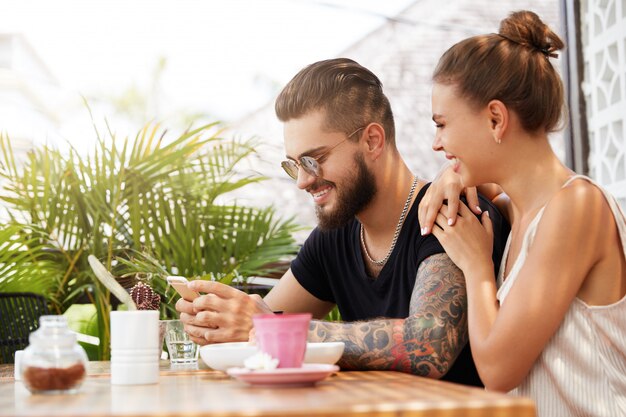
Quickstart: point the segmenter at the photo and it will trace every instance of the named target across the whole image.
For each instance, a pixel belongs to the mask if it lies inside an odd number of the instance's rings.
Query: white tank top
[[[615,303],[604,306],[589,306],[578,298],[574,299],[557,331],[549,341],[521,385],[510,392],[515,395],[530,397],[536,402],[538,417],[583,416],[626,416],[626,296]],[[510,246],[511,236],[509,235],[500,267],[497,282],[498,286],[497,299],[503,304],[520,271],[536,233],[537,226],[544,211],[544,206],[529,225],[524,237],[520,253],[508,276],[504,280],[504,269]],[[572,176],[562,187],[579,178],[587,180],[601,190],[610,206],[617,225],[626,258],[626,218],[614,198],[588,177]]]

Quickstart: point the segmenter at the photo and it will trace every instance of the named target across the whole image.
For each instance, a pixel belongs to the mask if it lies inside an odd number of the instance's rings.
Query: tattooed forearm
[[[378,319],[362,322],[343,323],[312,321],[309,336],[311,341],[343,341],[347,345],[339,365],[345,368],[356,369],[392,369],[437,378],[443,376],[449,369],[468,340],[467,327],[467,300],[463,275],[445,254],[437,254],[423,261],[419,268],[410,303],[410,316],[405,319]]]
[[[379,319],[371,321],[343,323],[333,322],[311,321],[309,340],[314,341],[341,341],[345,343],[345,349],[339,364],[342,368],[353,369],[391,369],[393,358],[389,356],[380,355],[381,351],[386,351],[395,344],[393,340],[393,328],[401,329],[404,320]]]

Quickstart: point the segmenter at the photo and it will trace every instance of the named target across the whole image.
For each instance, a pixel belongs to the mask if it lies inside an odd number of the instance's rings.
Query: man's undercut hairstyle
[[[524,129],[530,132],[546,131],[550,132],[558,129],[560,120],[565,112],[563,86],[560,78],[549,59],[557,57],[556,51],[563,49],[565,43],[534,13],[527,10],[513,13],[501,22],[498,33],[476,36],[457,43],[443,54],[434,72],[433,81],[440,84],[453,85],[461,96],[480,107],[495,99],[499,100],[516,113]]]
[[[275,109],[278,119],[283,122],[299,118],[314,111],[323,111],[325,115],[325,130],[343,132],[347,135],[373,122],[381,124],[385,130],[386,142],[395,149],[395,131],[393,115],[389,101],[383,92],[382,84],[376,75],[353,60],[345,58],[337,58],[314,63],[301,70],[283,89],[276,100]],[[354,135],[349,140],[358,141],[360,135]]]

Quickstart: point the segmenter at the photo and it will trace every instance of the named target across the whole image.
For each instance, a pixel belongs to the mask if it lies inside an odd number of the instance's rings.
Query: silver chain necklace
[[[365,241],[364,236],[364,229],[362,223],[360,230],[360,238],[363,250],[368,261],[378,266],[382,266],[386,263],[394,249],[401,230],[403,223],[408,212],[411,201],[418,181],[417,176],[413,181],[410,191],[397,225],[394,234],[392,241],[391,246],[385,257],[381,260],[374,260],[368,252]]]

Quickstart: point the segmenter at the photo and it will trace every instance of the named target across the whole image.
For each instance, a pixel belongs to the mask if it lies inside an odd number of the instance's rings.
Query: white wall
[[[618,200],[623,208],[626,209],[626,0],[582,0],[581,6],[582,40],[584,63],[584,75],[583,90],[585,94],[590,142],[590,175],[609,190]]]

